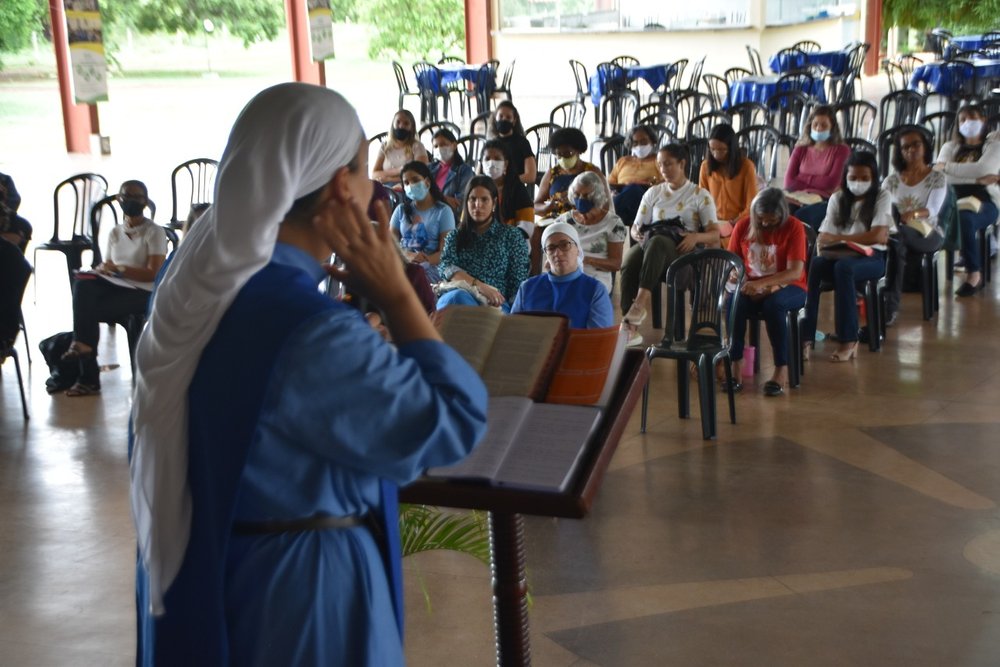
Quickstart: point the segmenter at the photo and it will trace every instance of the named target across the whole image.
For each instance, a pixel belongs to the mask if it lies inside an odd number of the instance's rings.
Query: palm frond
[[[486,514],[481,512],[460,513],[446,512],[431,506],[400,504],[399,523],[402,548],[402,556],[406,556],[425,551],[445,549],[467,554],[488,565],[490,561],[489,537]]]

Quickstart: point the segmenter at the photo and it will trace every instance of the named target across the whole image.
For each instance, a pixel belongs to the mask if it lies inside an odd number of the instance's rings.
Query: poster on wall
[[[318,62],[334,57],[333,29],[332,24],[332,12],[329,0],[307,0],[307,6],[309,19],[312,60]]]
[[[97,0],[64,0],[74,93],[76,103],[91,104],[108,99],[107,76],[107,65],[104,52],[101,17]]]

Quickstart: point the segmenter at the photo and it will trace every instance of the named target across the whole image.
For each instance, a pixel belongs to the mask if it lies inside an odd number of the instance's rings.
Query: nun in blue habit
[[[290,82],[264,90],[249,103],[236,122],[220,164],[214,203],[176,252],[155,294],[149,323],[139,343],[133,421],[131,502],[138,537],[137,598],[137,665],[402,665],[403,649],[396,491],[431,466],[451,465],[466,456],[485,431],[486,392],[476,373],[439,337],[405,277],[388,226],[372,226],[364,212],[371,194],[365,137],[355,110],[336,91]],[[330,273],[385,311],[396,348],[384,342],[359,312],[320,293],[316,286]],[[345,262],[342,270],[323,266],[333,252]]]

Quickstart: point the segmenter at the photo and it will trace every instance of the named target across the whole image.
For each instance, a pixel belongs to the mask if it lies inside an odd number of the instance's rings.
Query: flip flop
[[[763,384],[763,392],[765,396],[774,397],[784,394],[782,384],[772,380],[768,381]]]
[[[100,394],[101,390],[100,385],[89,385],[78,382],[65,391],[66,396],[73,397],[95,395]]]

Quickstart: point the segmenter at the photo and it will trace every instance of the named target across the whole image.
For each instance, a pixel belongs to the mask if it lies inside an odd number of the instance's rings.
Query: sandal
[[[803,361],[809,361],[811,353],[814,348],[814,343],[805,342],[802,346],[802,357]]]
[[[65,395],[71,397],[76,397],[100,394],[101,390],[100,385],[90,385],[77,382],[73,386],[66,390]]]
[[[783,390],[782,384],[776,381],[770,380],[763,384],[763,392],[765,396],[772,397],[780,396],[784,393]]]
[[[83,359],[91,356],[95,353],[93,347],[89,350],[85,351],[81,343],[74,341],[65,352],[61,356],[61,361],[71,361]]]
[[[837,363],[849,361],[855,357],[858,349],[858,344],[856,341],[853,345],[845,350],[837,350],[830,355],[830,361]]]
[[[633,303],[628,311],[623,318],[623,321],[631,327],[635,327],[636,328],[644,322],[647,316],[647,310],[635,303]]]
[[[728,393],[731,387],[731,392],[735,394],[741,392],[743,388],[743,384],[734,378],[729,382],[723,380],[720,384],[721,391]]]

